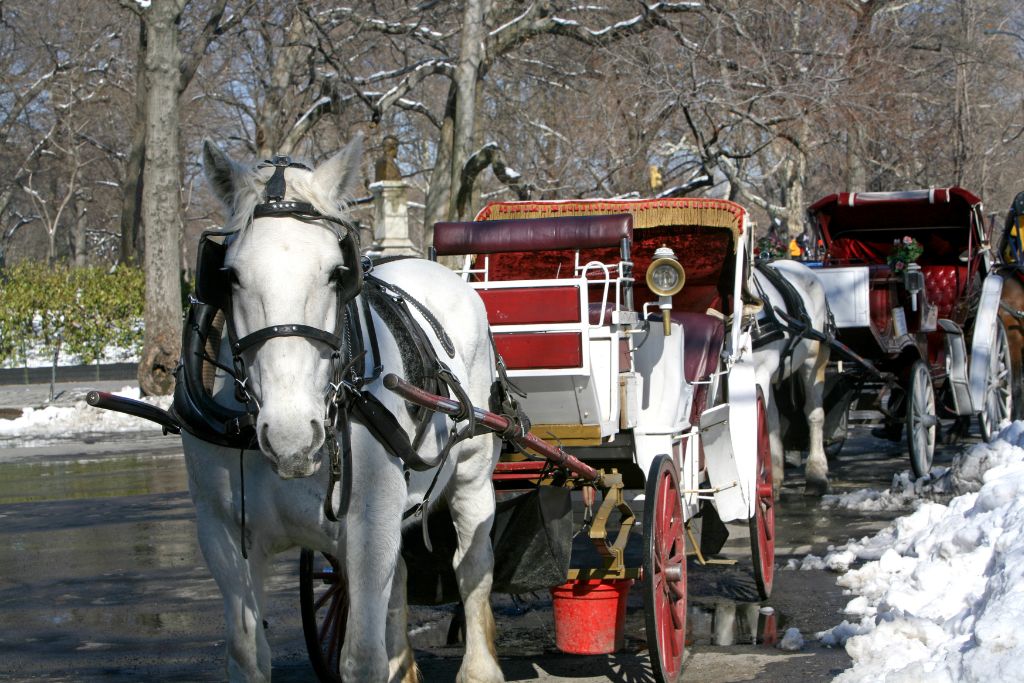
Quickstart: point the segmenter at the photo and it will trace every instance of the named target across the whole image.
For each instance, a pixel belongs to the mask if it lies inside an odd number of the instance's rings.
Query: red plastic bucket
[[[563,652],[571,654],[600,655],[613,653],[623,647],[627,596],[633,579],[604,580],[592,579],[588,580],[573,580],[550,589],[553,604],[556,646]]]

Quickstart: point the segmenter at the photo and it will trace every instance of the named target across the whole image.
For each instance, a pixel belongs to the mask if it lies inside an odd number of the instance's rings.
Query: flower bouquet
[[[894,273],[901,273],[905,271],[908,265],[915,262],[923,253],[923,246],[915,239],[909,236],[905,236],[901,239],[894,239],[892,248],[887,258],[887,262]]]
[[[777,235],[771,234],[759,239],[753,253],[759,258],[767,260],[773,260],[786,257],[787,251],[786,246]]]

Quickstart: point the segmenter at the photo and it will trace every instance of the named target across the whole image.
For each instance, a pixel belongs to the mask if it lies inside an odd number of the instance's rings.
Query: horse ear
[[[233,198],[235,194],[235,174],[236,164],[208,138],[203,140],[203,163],[205,174],[212,190],[219,200],[229,207],[233,206]]]
[[[340,203],[350,198],[357,186],[360,178],[360,165],[362,153],[363,141],[362,134],[358,133],[348,145],[314,170],[312,180],[314,186],[320,195],[330,198],[334,203]]]

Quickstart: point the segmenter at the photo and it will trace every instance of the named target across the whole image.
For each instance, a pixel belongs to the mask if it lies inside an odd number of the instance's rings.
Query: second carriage
[[[824,248],[818,276],[825,284],[843,352],[833,365],[826,400],[835,452],[845,438],[848,421],[875,424],[875,433],[897,441],[905,431],[912,469],[918,478],[930,472],[942,417],[957,419],[963,426],[977,415],[982,437],[987,439],[1010,419],[1012,406],[1011,360],[1005,329],[998,315],[1003,278],[997,273],[979,198],[961,187],[899,192],[842,193],[826,196],[809,207],[810,220]]]

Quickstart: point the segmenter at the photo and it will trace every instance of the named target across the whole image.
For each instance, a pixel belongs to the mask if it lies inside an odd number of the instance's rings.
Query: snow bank
[[[842,508],[857,511],[890,511],[916,508],[928,497],[947,497],[954,489],[954,483],[950,468],[936,467],[928,475],[914,480],[908,470],[895,475],[889,490],[862,489],[835,495],[824,495],[821,504],[823,508]]]
[[[955,460],[951,471],[942,475],[943,487],[961,494],[944,504],[921,499],[912,513],[897,520],[874,537],[853,541],[827,555],[824,562],[828,567],[847,572],[837,580],[853,597],[845,610],[860,623],[845,622],[828,631],[815,634],[823,644],[845,645],[855,665],[834,680],[844,683],[867,681],[986,681],[1019,680],[1016,667],[1024,655],[1024,534],[1024,422],[1014,422],[988,444],[978,444]],[[854,570],[850,566],[869,560]]]
[[[0,438],[59,438],[63,435],[70,437],[93,433],[106,433],[148,430],[160,430],[159,426],[150,421],[116,412],[93,407],[81,400],[73,406],[49,406],[40,409],[24,408],[22,416],[11,420],[0,420]],[[165,409],[170,407],[172,396],[159,397],[147,397],[143,400]],[[115,394],[137,399],[141,396],[139,389],[127,386]]]

